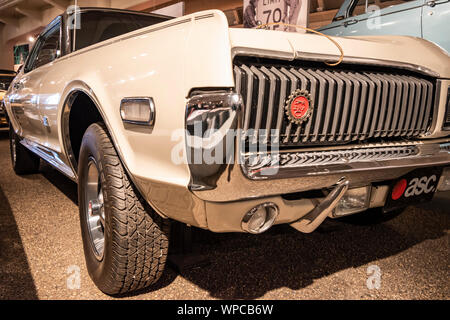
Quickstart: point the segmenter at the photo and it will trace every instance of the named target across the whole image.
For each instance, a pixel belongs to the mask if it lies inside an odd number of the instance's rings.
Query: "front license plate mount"
[[[391,184],[390,188],[383,211],[386,213],[391,211],[409,206],[431,201],[436,191],[443,169],[442,167],[431,167],[427,168],[423,168],[417,169],[396,180]]]

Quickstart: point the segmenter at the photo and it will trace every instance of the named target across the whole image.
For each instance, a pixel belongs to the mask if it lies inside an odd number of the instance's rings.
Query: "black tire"
[[[14,131],[11,125],[9,131],[10,150],[12,166],[16,174],[20,175],[37,173],[39,171],[40,159],[38,156],[33,153],[20,143],[20,139]]]
[[[344,217],[337,220],[356,225],[374,225],[379,224],[390,221],[400,215],[405,209],[405,208],[398,209],[385,213],[382,208],[374,208],[366,211]]]
[[[145,201],[135,189],[128,177],[113,145],[105,127],[101,122],[92,125],[86,130],[82,141],[79,159],[78,174],[79,180],[78,189],[80,220],[84,250],[88,272],[93,281],[101,291],[111,295],[128,292],[144,288],[153,284],[160,278],[164,270],[169,246],[170,225],[168,220],[162,219]],[[95,162],[97,167],[100,190],[104,204],[104,239],[103,254],[100,259],[91,238],[91,232],[88,227],[89,223],[88,208],[87,191],[90,187],[86,185],[89,170],[88,165]]]

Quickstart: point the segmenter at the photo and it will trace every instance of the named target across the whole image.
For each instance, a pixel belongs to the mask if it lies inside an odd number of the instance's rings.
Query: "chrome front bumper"
[[[298,166],[280,166],[277,174],[263,178],[259,176],[253,179],[249,177],[247,168],[242,164],[232,164],[223,166],[220,171],[202,180],[203,189],[191,190],[197,197],[205,201],[220,202],[226,202],[268,197],[285,194],[328,188],[336,183],[344,175],[350,182],[349,188],[362,186],[377,182],[390,181],[398,178],[417,168],[435,166],[450,166],[450,139],[441,139],[437,141],[418,142],[414,145],[417,149],[415,156],[400,157],[393,159],[388,159],[365,161],[351,161],[347,163],[332,165]],[[294,153],[299,151],[290,151]]]
[[[288,224],[302,232],[312,232],[327,217],[334,218],[333,211],[342,194],[346,190],[365,186],[369,187],[367,207],[353,213],[359,212],[369,208],[384,207],[390,188],[391,181],[397,179],[415,169],[433,166],[450,167],[450,144],[446,142],[432,143],[418,147],[421,151],[416,157],[412,158],[367,162],[354,162],[342,167],[327,167],[309,174],[301,169],[291,168],[279,172],[280,176],[266,179],[251,180],[239,165],[227,166],[223,172],[215,182],[216,187],[209,189],[192,191],[197,203],[203,203],[206,228],[215,232],[242,232],[241,222],[246,213],[256,206],[269,202],[275,204],[279,209],[279,214],[274,224]],[[335,190],[339,197],[328,199],[323,196],[312,197],[304,193],[313,190],[327,190],[329,197]],[[336,189],[343,178],[347,182],[344,191]],[[290,194],[295,196],[290,199]]]
[[[245,174],[242,166],[238,164],[231,164],[219,166],[214,170],[205,175],[194,177],[192,181],[196,181],[195,188],[177,187],[159,183],[146,179],[138,179],[141,192],[150,203],[162,216],[167,217],[198,227],[210,230],[214,232],[243,232],[241,224],[246,213],[262,203],[273,202],[279,209],[279,213],[274,224],[291,224],[296,228],[296,223],[315,209],[324,200],[324,196],[305,197],[301,194],[290,199],[288,194],[317,190],[332,190],[344,176],[350,189],[366,186],[371,186],[368,207],[371,208],[384,206],[389,189],[390,182],[418,168],[434,166],[450,167],[450,139],[440,141],[417,143],[420,152],[416,156],[390,160],[362,162],[351,162],[344,166],[333,167],[327,166],[309,174],[302,169],[290,168],[285,170],[280,170],[281,177],[274,176],[266,179],[251,179]]]
[[[450,138],[414,140],[381,144],[360,144],[345,146],[332,146],[283,150],[274,150],[243,153],[241,150],[252,150],[241,146],[242,113],[238,105],[239,101],[232,92],[228,91],[229,98],[226,93],[207,93],[190,100],[187,109],[186,151],[188,159],[194,159],[205,152],[212,154],[212,150],[225,150],[219,162],[214,163],[200,162],[188,162],[191,178],[189,186],[170,186],[143,178],[138,181],[144,196],[161,215],[195,226],[218,232],[242,232],[241,222],[246,214],[256,206],[269,202],[277,206],[279,211],[275,224],[289,223],[294,225],[320,205],[325,195],[336,188],[336,184],[344,178],[348,189],[352,189],[366,186],[371,187],[368,207],[383,207],[392,181],[418,168],[435,166],[450,167]],[[323,191],[320,196],[306,197],[300,193],[314,190]],[[217,126],[211,134],[207,130],[213,125]],[[301,224],[300,229],[308,230],[308,226]],[[238,131],[230,137],[227,133],[231,131]],[[228,146],[234,147],[228,155]],[[335,203],[334,199],[329,199],[328,203]],[[195,122],[201,122],[201,126],[197,127]],[[295,194],[294,200],[287,200]],[[230,153],[233,161],[228,161]]]

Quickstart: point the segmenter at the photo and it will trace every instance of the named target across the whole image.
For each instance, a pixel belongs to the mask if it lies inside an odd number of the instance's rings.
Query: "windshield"
[[[4,75],[0,75],[0,90],[8,90],[10,84],[14,78],[14,76]]]
[[[102,41],[130,32],[159,23],[165,21],[172,19],[168,17],[163,17],[141,14],[101,11],[88,11],[81,14],[81,29],[76,30],[76,51]]]

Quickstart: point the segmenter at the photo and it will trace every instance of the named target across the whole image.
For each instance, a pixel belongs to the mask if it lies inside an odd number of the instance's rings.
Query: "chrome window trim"
[[[48,65],[49,63],[53,63],[61,59],[63,55],[62,44],[63,22],[62,15],[59,15],[51,21],[39,35],[35,41],[33,46],[28,55],[26,60],[23,65],[23,73],[26,74],[35,70],[41,67]],[[41,49],[36,47],[36,46],[43,36],[44,36],[54,28],[53,27],[59,23],[59,46],[60,54],[52,61],[38,67],[34,67],[30,70],[27,70],[27,66],[32,55],[34,50],[36,50]]]

